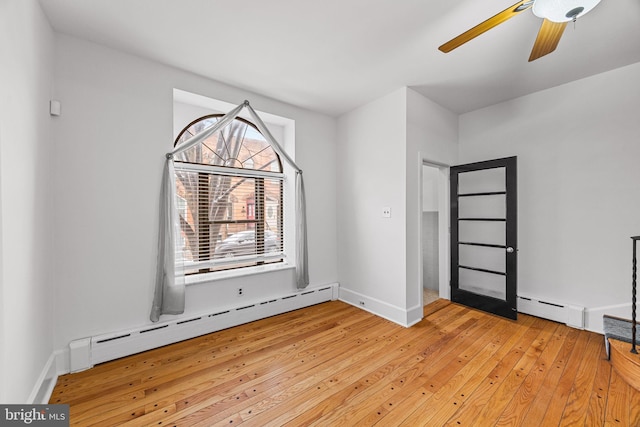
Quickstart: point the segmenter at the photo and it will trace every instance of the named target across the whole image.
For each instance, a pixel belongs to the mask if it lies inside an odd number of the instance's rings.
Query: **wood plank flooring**
[[[407,329],[336,300],[96,366],[92,370],[60,377],[49,403],[69,403],[71,425],[86,426],[434,426],[640,426],[640,393],[620,378],[605,358],[603,336],[522,314],[516,323],[440,299],[425,307],[425,318],[417,325]]]
[[[636,352],[635,354],[631,352],[632,345],[629,343],[609,338],[610,350],[610,357],[613,368],[617,373],[627,380],[628,383],[637,390],[640,390],[640,353],[640,345],[636,345]]]

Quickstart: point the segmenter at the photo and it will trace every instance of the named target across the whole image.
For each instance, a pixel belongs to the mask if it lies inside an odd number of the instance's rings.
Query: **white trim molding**
[[[553,300],[525,295],[518,295],[517,306],[518,312],[566,324],[568,326],[579,329],[584,329],[584,315],[585,307],[566,303]]]
[[[409,327],[419,322],[422,318],[423,312],[422,307],[418,306],[412,307],[407,310],[390,304],[380,300],[359,293],[340,286],[338,300],[339,300],[369,312],[377,316],[381,317],[404,327]]]
[[[335,299],[337,283],[322,286],[310,287],[288,294],[257,301],[246,302],[241,305],[216,310],[211,312],[188,316],[131,329],[77,339],[71,342],[67,351],[70,372],[76,372],[88,369],[97,364],[167,345],[272,316]]]
[[[50,398],[57,381],[58,377],[61,373],[59,369],[59,361],[64,352],[60,351],[55,351],[50,355],[43,368],[27,400],[27,403],[32,404],[48,404]]]

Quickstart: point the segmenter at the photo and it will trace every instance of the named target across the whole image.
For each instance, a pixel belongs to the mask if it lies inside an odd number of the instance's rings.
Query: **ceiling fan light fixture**
[[[533,4],[532,11],[536,16],[558,23],[571,21],[587,13],[595,7],[601,0],[535,0]]]

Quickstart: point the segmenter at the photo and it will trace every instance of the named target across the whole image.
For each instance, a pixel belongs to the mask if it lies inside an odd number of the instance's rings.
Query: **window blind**
[[[176,246],[176,250],[184,262],[185,274],[205,273],[283,261],[283,174],[251,170],[187,164],[176,162],[175,167],[177,204],[181,227],[180,240]]]

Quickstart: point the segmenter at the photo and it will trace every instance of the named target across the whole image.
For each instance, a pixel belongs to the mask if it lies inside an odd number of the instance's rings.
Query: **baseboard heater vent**
[[[272,316],[332,300],[337,292],[333,289],[339,285],[332,285],[267,300],[222,311],[201,315],[193,318],[170,321],[150,326],[77,340],[69,344],[73,352],[70,362],[70,371],[75,372],[87,369],[94,365],[192,338]]]
[[[584,329],[584,307],[556,302],[542,300],[535,298],[520,295],[518,298],[518,311],[527,314],[562,323],[575,328]]]

